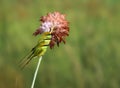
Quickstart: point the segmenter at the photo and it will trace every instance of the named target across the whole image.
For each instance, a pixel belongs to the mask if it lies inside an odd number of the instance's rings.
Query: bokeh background
[[[40,24],[39,20],[40,16],[45,15],[50,12],[58,11],[66,15],[67,19],[70,23],[70,36],[66,38],[67,43],[65,45],[61,43],[60,48],[56,47],[52,50],[49,49],[43,58],[38,74],[35,85],[35,88],[120,88],[120,0],[0,0],[0,88],[30,88],[32,80],[38,59],[34,59],[24,70],[20,70],[18,66],[19,60],[23,58],[31,49],[37,42],[38,38],[31,35],[38,28]]]

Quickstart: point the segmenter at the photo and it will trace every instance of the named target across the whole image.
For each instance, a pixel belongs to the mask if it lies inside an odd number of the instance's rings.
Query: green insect
[[[32,49],[29,54],[30,55],[26,55],[28,56],[20,62],[20,64],[22,68],[23,69],[32,59],[36,57],[40,57],[44,55],[47,49],[47,47],[48,47],[51,40],[51,32],[45,32],[43,33],[42,33],[40,38],[36,46],[32,48]]]

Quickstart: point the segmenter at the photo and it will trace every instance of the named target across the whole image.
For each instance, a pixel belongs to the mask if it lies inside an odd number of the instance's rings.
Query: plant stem
[[[39,59],[36,69],[34,75],[32,83],[31,88],[34,88],[34,86],[36,78],[39,68],[42,58],[42,55]]]

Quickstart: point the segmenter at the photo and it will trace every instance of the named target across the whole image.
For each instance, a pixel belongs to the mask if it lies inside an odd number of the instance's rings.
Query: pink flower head
[[[37,31],[32,34],[35,35],[35,36],[39,34],[41,34],[45,32],[51,32],[52,37],[50,43],[50,48],[53,48],[56,43],[58,47],[60,45],[58,44],[62,42],[65,43],[65,37],[69,35],[69,28],[68,24],[69,24],[67,20],[65,19],[65,15],[58,13],[60,12],[55,12],[53,13],[49,13],[45,16],[42,16],[40,19],[40,20],[42,23],[40,27],[36,30]]]

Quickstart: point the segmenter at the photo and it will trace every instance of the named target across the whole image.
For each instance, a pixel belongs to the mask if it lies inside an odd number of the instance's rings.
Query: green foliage
[[[25,69],[21,71],[18,66],[19,60],[23,58],[36,43],[39,37],[33,37],[32,34],[40,25],[39,21],[39,17],[46,14],[46,13],[51,12],[58,11],[66,15],[70,23],[70,35],[67,39],[66,45],[62,44],[58,47],[60,48],[56,47],[52,50],[49,49],[43,58],[36,81],[35,88],[120,88],[120,53],[119,55],[120,49],[120,4],[119,6],[120,1],[118,0],[73,0],[75,1],[69,0],[53,0],[49,1],[45,0],[1,0],[0,3],[0,71],[1,69],[0,76],[0,88],[30,88],[34,72],[38,59],[34,59]]]

